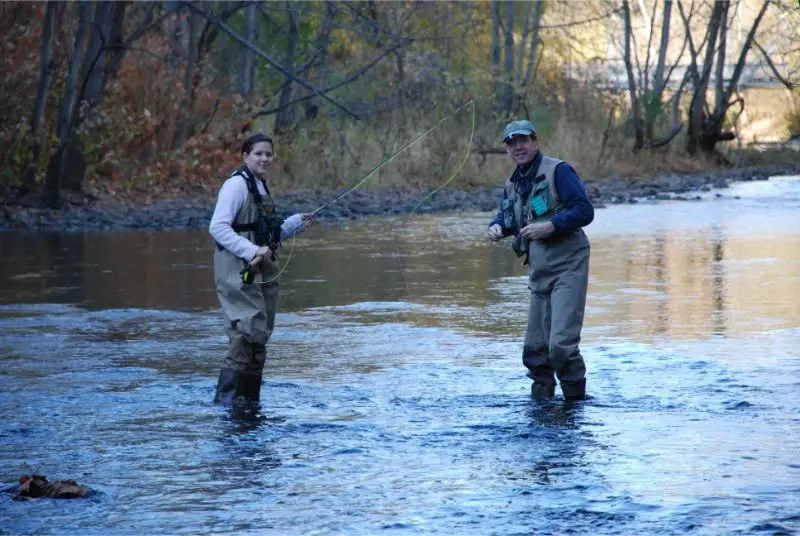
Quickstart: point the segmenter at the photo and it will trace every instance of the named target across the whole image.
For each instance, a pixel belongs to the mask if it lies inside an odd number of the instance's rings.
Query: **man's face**
[[[514,161],[517,165],[522,166],[529,164],[533,161],[539,148],[538,141],[534,141],[531,135],[519,135],[508,138],[505,143],[507,153]]]

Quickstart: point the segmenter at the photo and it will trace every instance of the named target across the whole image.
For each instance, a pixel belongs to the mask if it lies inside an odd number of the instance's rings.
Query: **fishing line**
[[[426,131],[418,135],[400,149],[379,163],[350,186],[312,212],[310,216],[314,216],[324,209],[355,191],[383,167],[392,161],[398,156],[416,144],[452,117],[468,106],[472,105],[472,121],[470,139],[464,158],[454,172],[440,187],[424,196],[420,202],[413,208],[409,216],[413,215],[422,203],[445,187],[457,176],[469,156],[475,129],[475,107],[474,98],[470,100],[440,120]],[[275,280],[281,275],[288,265],[293,253],[295,232],[306,223],[302,223],[290,231],[291,245],[290,251],[285,264],[276,275],[268,280],[257,282],[261,284],[266,284]]]
[[[467,146],[467,150],[462,160],[458,166],[448,179],[437,188],[423,197],[412,210],[406,219],[410,218],[422,204],[423,202],[432,197],[448,185],[459,173],[466,162],[470,153],[475,130],[476,118],[476,112],[474,102],[474,100],[470,100],[467,104],[472,103],[472,121],[469,142]]]

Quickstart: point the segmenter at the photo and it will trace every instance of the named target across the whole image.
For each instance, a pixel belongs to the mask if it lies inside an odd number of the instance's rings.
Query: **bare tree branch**
[[[798,84],[794,84],[790,81],[782,76],[779,72],[777,68],[767,52],[758,42],[754,40],[753,43],[756,48],[760,51],[763,57],[773,74],[780,83],[790,90],[794,90],[795,88],[800,87]]]
[[[392,47],[385,50],[369,63],[343,80],[326,88],[321,92],[325,93],[330,92],[353,82],[365,74],[374,66],[384,58],[398,49],[413,41],[409,39],[407,42],[399,43]],[[312,99],[318,94],[314,93],[290,101],[287,105],[292,105]],[[257,112],[254,117],[270,115],[280,110],[280,107],[270,109]],[[360,111],[357,116],[357,118],[363,115]],[[351,116],[354,113],[349,112]]]
[[[275,60],[238,34],[232,27],[218,18],[193,4],[187,3],[186,5],[197,13],[211,21],[243,46],[249,49],[286,76],[323,98],[356,119],[360,119],[360,116],[325,93],[321,91],[308,81],[296,76]]]
[[[559,24],[543,25],[539,28],[544,29],[551,29],[568,27],[586,24],[598,21],[609,18],[614,15],[622,11],[624,9],[621,7],[610,11],[602,15],[595,17],[572,22]]]
[[[725,102],[729,100],[735,89],[745,65],[747,54],[755,38],[755,34],[762,19],[766,11],[770,4],[771,0],[765,0],[761,8],[752,25],[744,44],[743,44],[738,61],[731,76],[724,98]]]
[[[672,131],[665,136],[651,141],[649,145],[650,149],[656,149],[667,145],[681,132],[683,127],[683,122],[678,122],[680,123],[673,127]]]

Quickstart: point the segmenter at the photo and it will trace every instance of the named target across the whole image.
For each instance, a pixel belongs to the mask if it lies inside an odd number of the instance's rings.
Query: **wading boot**
[[[555,383],[532,383],[532,395],[535,400],[546,400],[554,397],[555,387]]]
[[[585,392],[586,380],[585,378],[575,382],[565,383],[561,381],[561,386],[562,392],[566,401],[579,401],[585,399]]]
[[[213,402],[228,405],[232,405],[238,402],[258,402],[260,397],[260,392],[262,377],[260,374],[249,374],[229,368],[221,368],[216,393]]]
[[[255,374],[241,373],[238,386],[238,399],[246,403],[258,403],[260,399],[260,392],[262,380],[262,374]]]

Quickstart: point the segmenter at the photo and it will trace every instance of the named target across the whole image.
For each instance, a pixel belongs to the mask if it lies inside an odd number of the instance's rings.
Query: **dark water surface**
[[[49,235],[0,234],[0,483],[10,487],[22,473],[36,471],[53,479],[72,478],[99,491],[93,499],[17,501],[0,495],[0,533],[151,534],[239,532],[257,534],[798,534],[800,523],[800,177],[740,184],[696,202],[626,205],[601,209],[587,231],[592,241],[591,280],[583,345],[592,399],[577,405],[532,402],[520,358],[527,306],[526,275],[507,246],[491,246],[483,239],[489,213],[367,219],[342,226],[319,225],[287,247],[278,325],[270,345],[260,414],[233,414],[210,403],[226,341],[213,287],[210,239],[204,231],[122,232]]]

